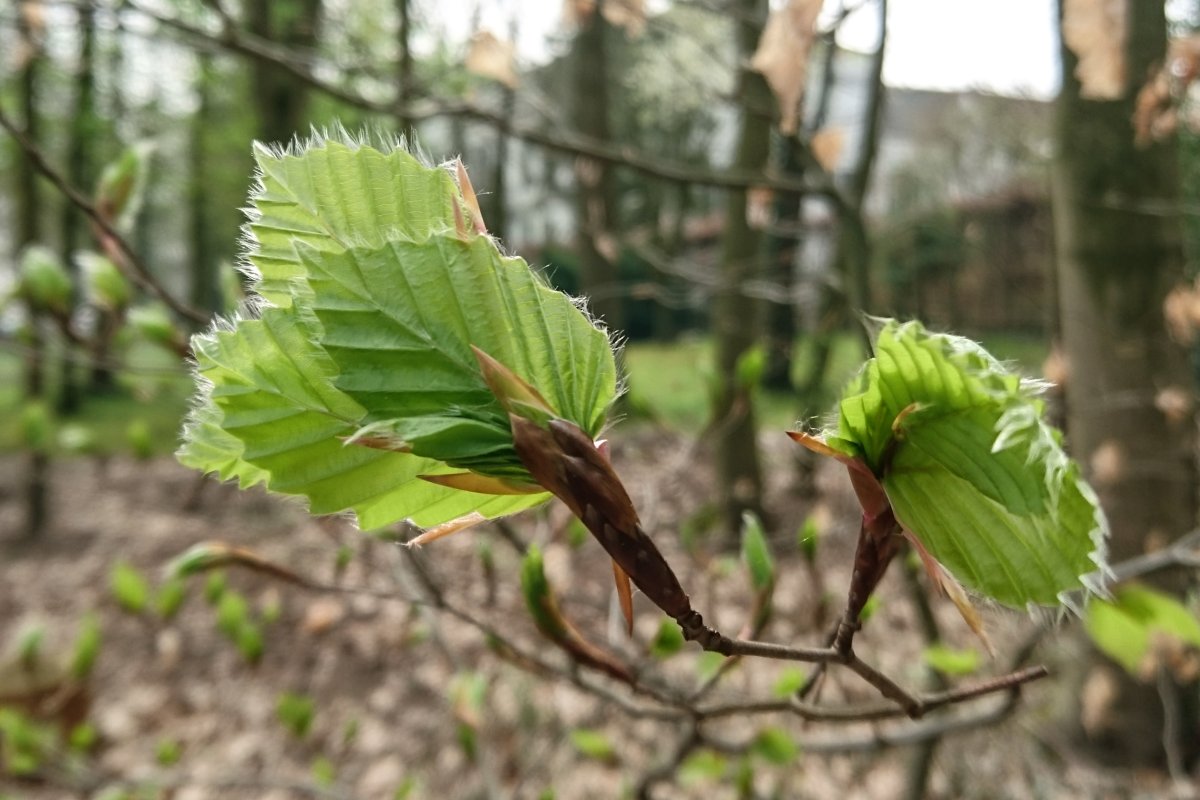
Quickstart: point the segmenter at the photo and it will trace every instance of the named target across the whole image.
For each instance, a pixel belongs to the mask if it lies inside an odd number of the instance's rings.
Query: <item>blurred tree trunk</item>
[[[31,142],[37,142],[40,134],[37,112],[37,78],[43,54],[37,35],[30,25],[25,13],[18,14],[18,30],[21,42],[20,47],[24,60],[17,79],[20,106],[24,122],[23,133]],[[39,240],[40,214],[41,210],[36,171],[30,158],[15,158],[16,188],[16,229],[14,233],[14,264],[19,262],[16,257],[23,248]],[[32,388],[40,389],[40,377]]]
[[[782,391],[792,391],[794,351],[798,328],[794,293],[796,282],[797,259],[802,248],[804,232],[804,195],[800,193],[780,193],[775,202],[774,223],[777,227],[768,240],[767,267],[769,280],[779,287],[788,302],[771,304],[767,310],[766,350],[767,358],[763,381],[764,387]],[[820,82],[813,97],[808,98],[813,103],[811,113],[804,114],[800,137],[780,136],[777,156],[784,174],[802,179],[805,171],[802,143],[811,143],[813,135],[824,128],[827,119],[834,73],[834,59],[837,49],[834,31],[823,36]]]
[[[399,110],[397,117],[397,124],[401,135],[410,139],[415,133],[413,121],[408,114],[408,108],[414,97],[414,75],[411,45],[411,9],[410,0],[395,0],[395,8],[398,20],[397,40],[399,55],[397,66],[397,106]]]
[[[265,60],[254,59],[252,81],[259,118],[259,138],[266,143],[285,145],[298,135],[307,136],[309,124],[307,117],[308,91],[296,78],[280,67]],[[276,43],[295,53],[311,52],[316,48],[321,10],[321,0],[251,0],[248,9],[248,20],[251,32],[257,36]]]
[[[43,53],[38,31],[34,30],[29,16],[22,9],[18,16],[18,27],[24,59],[17,82],[25,136],[32,142],[38,142],[40,128],[37,115],[38,79]],[[17,158],[15,166],[16,176],[16,228],[13,239],[14,248],[13,263],[18,265],[20,255],[26,247],[40,241],[41,207],[36,172],[30,158]],[[37,539],[44,531],[48,517],[48,483],[49,463],[44,448],[30,448],[28,452],[29,463],[26,471],[24,492],[25,512],[23,536],[27,539]],[[24,395],[27,402],[43,401],[45,396],[44,343],[37,318],[28,319],[29,347],[24,366]]]
[[[866,108],[859,148],[844,196],[848,208],[842,210],[839,227],[839,255],[851,302],[862,312],[870,312],[872,308],[870,269],[871,253],[869,238],[866,231],[863,207],[873,173],[879,141],[886,95],[882,74],[886,48],[888,0],[877,0],[880,29],[880,38],[873,56],[866,86]]]
[[[508,234],[507,195],[507,176],[510,157],[510,139],[503,129],[498,127],[495,132],[496,142],[492,175],[486,194],[480,197],[481,208],[489,233],[504,242]],[[511,124],[515,113],[516,99],[515,90],[505,85],[500,85],[502,96],[501,110],[505,124]],[[516,43],[518,34],[518,19],[515,14],[510,21],[508,33],[509,41]]]
[[[818,318],[808,338],[812,353],[806,374],[799,379],[796,391],[802,418],[811,418],[825,411],[832,398],[826,396],[827,372],[835,342],[855,321],[854,309],[865,312],[870,310],[870,244],[863,217],[863,207],[874,165],[880,135],[885,94],[882,75],[887,39],[887,0],[878,0],[880,39],[872,60],[865,90],[867,100],[860,146],[848,184],[843,190],[841,203],[834,208],[838,221],[834,266],[838,271],[839,283],[828,282],[821,287]],[[801,447],[797,452],[796,484],[803,494],[812,494],[815,490],[815,472],[819,457]],[[832,76],[836,64],[831,56],[826,63],[826,74]]]
[[[838,218],[835,264],[839,273],[840,285],[826,285],[822,291],[820,318],[813,336],[814,356],[811,360],[809,372],[800,382],[799,394],[809,413],[822,411],[825,400],[821,395],[831,348],[835,339],[853,320],[852,310],[869,311],[871,306],[870,277],[870,244],[863,220],[863,208],[877,152],[885,97],[882,70],[886,47],[887,1],[878,0],[881,36],[867,78],[865,116],[862,121],[863,132],[848,181],[842,192],[842,202],[834,208]],[[832,72],[834,64],[830,61],[826,68]]]
[[[100,127],[95,101],[95,41],[96,37],[94,9],[85,3],[77,10],[80,48],[74,81],[75,100],[67,147],[66,180],[86,194],[93,192],[95,184],[94,150]],[[62,258],[75,287],[74,305],[79,302],[83,283],[75,256],[88,240],[84,217],[75,205],[68,202],[63,205],[62,230]],[[62,379],[58,402],[59,410],[66,415],[77,412],[82,400],[78,369],[71,359],[71,353],[68,345],[62,366]],[[92,364],[90,390],[96,392],[110,391],[114,385],[113,373],[98,362]],[[98,360],[104,353],[96,353]]]
[[[793,353],[798,330],[794,297],[796,261],[802,243],[803,207],[804,196],[796,191],[779,194],[774,205],[773,230],[767,241],[766,277],[778,290],[779,296],[767,305],[765,338],[766,360],[763,382],[765,388],[781,391],[789,391],[793,388],[792,375]],[[780,135],[778,143],[780,165],[784,175],[803,178],[803,164],[800,158],[801,143],[796,137]]]
[[[190,122],[190,140],[189,147],[191,178],[189,221],[191,244],[191,263],[189,297],[194,308],[217,312],[221,311],[222,301],[217,258],[214,251],[209,213],[212,201],[206,174],[208,159],[205,134],[214,123],[211,97],[212,57],[204,51],[197,51],[196,71],[197,109]]]
[[[732,191],[728,193],[725,229],[721,247],[719,287],[713,296],[712,319],[718,385],[713,414],[721,520],[726,532],[735,537],[740,528],[742,512],[749,511],[762,515],[762,481],[757,444],[753,389],[740,379],[738,365],[744,355],[755,345],[760,333],[755,322],[760,319],[760,303],[743,292],[745,282],[761,274],[761,223],[751,224],[748,192]],[[748,66],[759,40],[767,14],[767,0],[737,0],[733,13],[737,21],[738,50],[742,61],[736,98],[741,112],[737,149],[732,169],[745,173],[761,172],[767,165],[770,147],[772,96],[763,76]]]
[[[655,187],[660,195],[653,233],[653,244],[659,254],[661,260],[655,263],[658,283],[663,294],[656,303],[652,327],[652,339],[669,342],[678,336],[681,326],[679,299],[687,292],[687,284],[671,270],[658,269],[659,265],[670,265],[677,259],[685,246],[687,217],[693,204],[693,192],[690,184],[682,183]],[[668,203],[663,195],[669,194],[674,196],[674,203]]]
[[[1132,118],[1140,83],[1166,52],[1166,28],[1163,3],[1128,0],[1125,44],[1126,78],[1122,95],[1114,100],[1086,99],[1076,76],[1077,55],[1062,48],[1062,90],[1059,98],[1053,183],[1061,329],[1069,377],[1066,386],[1069,444],[1096,488],[1111,525],[1110,558],[1121,561],[1186,533],[1196,525],[1196,472],[1193,419],[1170,420],[1156,405],[1156,393],[1166,390],[1192,391],[1185,352],[1170,340],[1163,319],[1163,300],[1171,286],[1184,278],[1181,227],[1178,215],[1147,212],[1151,208],[1177,208],[1180,189],[1175,138],[1142,147],[1135,146]],[[1088,750],[1111,764],[1161,762],[1163,751],[1163,705],[1154,689],[1124,680],[1106,716],[1107,723],[1081,732]],[[1195,750],[1198,742],[1194,716],[1181,733]],[[1092,671],[1108,669],[1097,657]]]
[[[575,160],[577,234],[581,293],[589,297],[589,310],[604,322],[610,330],[622,330],[624,326],[624,299],[618,285],[616,238],[614,233],[616,198],[612,172],[608,163],[579,155]],[[603,0],[599,0],[590,13],[582,14],[570,59],[572,72],[571,112],[575,129],[584,136],[601,141],[611,141],[609,110],[610,75],[607,40],[613,31],[603,15]]]

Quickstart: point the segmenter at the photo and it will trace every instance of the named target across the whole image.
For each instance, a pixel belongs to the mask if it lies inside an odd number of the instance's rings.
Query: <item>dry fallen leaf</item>
[[[644,31],[646,22],[645,0],[603,0],[602,13],[605,20],[615,27],[622,28],[631,36],[638,36]],[[591,17],[595,11],[598,0],[565,0],[563,15],[567,22],[574,26]]]
[[[22,23],[30,34],[39,38],[44,35],[46,27],[44,8],[44,3],[39,0],[26,0],[20,4],[19,10]]]
[[[1102,666],[1096,666],[1088,675],[1082,688],[1080,697],[1081,715],[1080,723],[1086,733],[1095,736],[1113,725],[1112,708],[1119,695],[1118,680],[1112,669]]]
[[[1197,329],[1200,328],[1200,290],[1194,284],[1185,284],[1174,287],[1164,299],[1163,311],[1166,323],[1173,337],[1179,342],[1185,345],[1191,345],[1195,338]]]
[[[1155,396],[1155,406],[1166,418],[1173,425],[1190,419],[1194,412],[1194,398],[1192,392],[1185,387],[1176,385],[1163,388]]]
[[[464,64],[467,70],[477,75],[494,80],[513,90],[518,86],[519,80],[515,66],[515,50],[512,42],[502,40],[489,31],[481,30],[474,34],[470,42]]]
[[[814,158],[826,172],[833,172],[840,158],[845,142],[845,130],[838,127],[826,127],[813,134],[810,141],[810,148]]]
[[[419,535],[406,543],[410,547],[415,547],[427,544],[436,540],[487,521],[486,517],[476,511],[433,527],[423,532]],[[477,477],[471,473],[463,473]]]
[[[1194,83],[1200,75],[1200,34],[1171,39],[1165,61],[1149,78],[1138,94],[1133,117],[1137,145],[1145,146],[1164,139],[1175,133],[1182,120],[1194,129],[1196,125],[1194,104],[1184,103]]]
[[[1122,446],[1115,440],[1105,440],[1093,452],[1090,459],[1091,479],[1098,486],[1110,486],[1116,483],[1123,477],[1126,467],[1126,459]]]
[[[1060,345],[1056,343],[1051,349],[1042,365],[1042,377],[1055,386],[1063,386],[1067,384],[1070,374],[1068,358]]]
[[[318,635],[330,630],[344,619],[347,613],[345,605],[336,598],[324,597],[314,600],[307,608],[301,626],[304,631],[309,634]]]
[[[1125,93],[1127,77],[1125,47],[1128,34],[1127,15],[1127,0],[1064,0],[1062,28],[1063,41],[1078,59],[1075,74],[1081,85],[1081,96],[1087,99],[1100,100],[1120,99]]]
[[[806,81],[809,54],[816,37],[816,22],[822,6],[822,0],[791,0],[784,8],[772,12],[765,27],[756,51],[751,61],[751,67],[763,75],[780,105],[780,131],[786,135],[796,133]]]
[[[774,192],[770,189],[765,187],[752,187],[747,191],[746,212],[746,222],[749,227],[756,230],[762,230],[768,227],[773,217]]]

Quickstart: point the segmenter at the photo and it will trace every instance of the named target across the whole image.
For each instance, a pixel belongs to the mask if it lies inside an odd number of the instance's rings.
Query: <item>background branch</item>
[[[14,123],[0,105],[0,125],[15,141],[31,164],[73,205],[80,209],[99,230],[115,244],[123,258],[116,261],[119,268],[136,284],[158,298],[178,315],[194,322],[205,324],[211,320],[211,315],[193,308],[176,299],[154,276],[125,238],[112,224],[77,188],[70,185],[62,175],[52,167],[41,151]]]

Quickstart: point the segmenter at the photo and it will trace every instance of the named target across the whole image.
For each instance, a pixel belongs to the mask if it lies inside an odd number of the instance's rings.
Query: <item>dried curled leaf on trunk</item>
[[[1083,98],[1095,100],[1115,100],[1124,97],[1127,83],[1127,67],[1126,48],[1128,33],[1129,0],[1063,0],[1062,23],[1063,42],[1076,56],[1075,78],[1080,82],[1080,93]]]
[[[806,84],[809,53],[816,38],[816,22],[822,7],[822,0],[789,0],[787,5],[771,13],[751,62],[751,67],[763,75],[780,105],[780,131],[786,135],[794,134],[799,122],[801,105]]]

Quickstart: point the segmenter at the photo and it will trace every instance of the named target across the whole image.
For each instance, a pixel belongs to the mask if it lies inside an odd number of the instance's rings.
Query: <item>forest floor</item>
[[[691,723],[656,718],[652,700],[589,670],[574,670],[533,627],[519,594],[520,542],[538,542],[567,614],[587,637],[631,659],[646,685],[693,689],[714,664],[688,647],[669,657],[649,654],[664,617],[639,597],[633,638],[621,633],[605,556],[593,540],[578,541],[560,507],[514,519],[507,537],[491,527],[456,535],[413,552],[358,532],[344,519],[311,520],[297,503],[209,482],[169,460],[78,459],[54,463],[51,528],[34,544],[19,543],[24,459],[10,455],[0,460],[0,648],[0,698],[17,668],[11,647],[34,628],[44,631],[36,660],[48,664],[67,651],[85,614],[96,614],[104,639],[83,699],[95,739],[72,751],[46,750],[33,780],[0,776],[0,797],[205,800],[219,798],[602,798],[647,795],[658,798],[899,798],[921,754],[933,755],[926,796],[932,798],[1118,798],[1171,796],[1171,784],[1162,773],[1110,771],[1074,758],[1055,720],[1070,716],[1069,665],[1078,651],[1072,624],[1045,637],[1033,659],[1050,665],[1055,674],[1024,689],[1014,714],[992,725],[951,733],[931,748],[889,746],[889,738],[917,731],[905,720],[871,724],[807,723],[786,714],[737,714],[704,723],[705,745],[674,763]],[[730,633],[742,628],[751,598],[745,571],[702,524],[713,489],[705,451],[676,435],[642,427],[622,433],[613,456],[651,532],[709,622]],[[779,577],[766,640],[816,644],[844,594],[856,531],[855,505],[839,467],[827,464],[817,471],[817,501],[802,499],[789,487],[793,447],[781,436],[764,436],[762,445],[774,469],[769,493]],[[343,591],[318,593],[237,568],[225,572],[225,593],[244,597],[266,645],[258,663],[250,663],[218,628],[216,608],[203,596],[220,588],[209,577],[193,577],[184,606],[172,619],[122,610],[109,586],[114,564],[124,560],[157,585],[165,564],[191,546],[207,540],[225,540]],[[879,590],[882,601],[860,635],[858,653],[910,687],[930,679],[921,659],[924,644],[898,563]],[[772,701],[797,674],[785,664],[749,660],[730,670],[704,702]],[[425,591],[416,562],[447,599],[522,651],[557,666],[557,674],[543,674],[450,613],[404,601]],[[1023,614],[983,610],[999,656],[983,660],[979,676],[998,674],[1035,623]],[[877,701],[877,694],[855,677],[834,669],[819,700],[834,706]],[[964,650],[978,646],[946,600],[933,599],[936,619],[948,644]],[[796,532],[810,515],[821,529],[815,569],[801,557]],[[933,722],[990,712],[1003,701],[988,697],[931,717]],[[287,692],[290,723],[281,722],[280,699]],[[681,529],[691,536],[688,552],[679,545]]]

